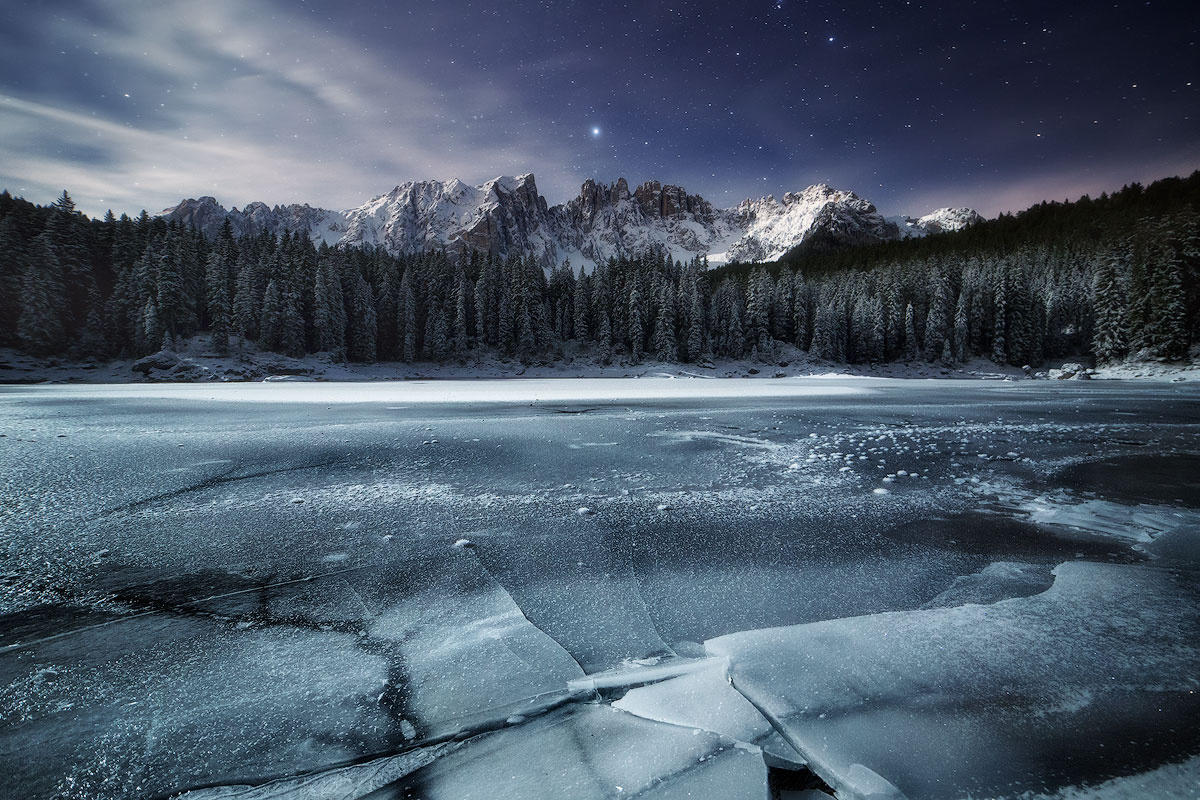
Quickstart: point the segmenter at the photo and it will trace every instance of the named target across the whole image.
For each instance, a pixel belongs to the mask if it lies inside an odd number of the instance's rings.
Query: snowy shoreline
[[[616,359],[607,364],[586,354],[556,360],[527,363],[482,352],[456,363],[406,362],[349,363],[318,354],[298,359],[245,347],[223,356],[208,352],[199,336],[183,346],[178,353],[163,352],[141,359],[120,359],[106,362],[53,359],[46,361],[9,349],[0,349],[0,385],[69,384],[209,383],[318,381],[363,382],[653,378],[716,380],[722,379],[843,378],[938,379],[998,381],[1052,381],[1059,377],[1167,382],[1200,381],[1200,363],[1193,359],[1185,363],[1128,362],[1087,369],[1069,359],[1063,364],[1029,371],[979,358],[951,367],[929,362],[895,362],[877,365],[837,364],[816,359],[793,347],[781,345],[774,361],[721,359],[703,364],[668,363],[648,361],[633,364]]]

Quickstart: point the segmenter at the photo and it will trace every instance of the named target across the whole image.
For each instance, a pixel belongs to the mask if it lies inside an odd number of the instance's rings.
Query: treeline
[[[960,232],[883,247],[848,250],[790,264],[738,265],[711,271],[701,259],[679,264],[658,253],[605,263],[586,275],[565,264],[547,271],[530,258],[499,259],[479,252],[454,262],[443,252],[396,258],[380,250],[316,247],[304,235],[234,237],[228,226],[214,240],[149,215],[91,220],[76,212],[67,192],[52,206],[42,207],[0,193],[0,344],[40,355],[103,358],[146,355],[203,331],[218,352],[241,338],[290,356],[322,351],[347,360],[447,361],[490,350],[527,360],[544,360],[583,350],[605,359],[701,362],[714,357],[776,359],[782,341],[829,360],[859,363],[922,359],[952,363],[980,355],[1018,366],[1066,356],[1180,358],[1200,336],[1198,175],[1091,200],[1042,206]]]

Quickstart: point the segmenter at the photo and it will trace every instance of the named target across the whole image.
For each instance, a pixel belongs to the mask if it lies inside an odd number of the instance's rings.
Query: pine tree
[[[775,294],[772,315],[772,337],[777,340],[786,342],[794,340],[794,282],[790,275],[783,273],[775,284]]]
[[[794,342],[797,348],[804,350],[809,350],[811,344],[810,321],[810,299],[811,293],[800,271],[796,271],[793,276],[793,318]]]
[[[848,333],[843,312],[832,303],[827,303],[818,306],[814,322],[814,328],[811,351],[817,358],[838,362],[846,361],[847,352],[846,341]]]
[[[23,286],[28,268],[28,254],[14,217],[10,215],[0,219],[0,345],[15,345],[20,341],[18,331],[22,307]]]
[[[705,355],[705,315],[699,291],[693,276],[688,281],[689,307],[687,344],[686,342],[688,360],[694,362],[702,360]]]
[[[258,290],[260,268],[257,260],[249,256],[247,252],[243,250],[243,257],[240,261],[236,284],[236,293],[234,299],[234,320],[237,333],[247,339],[257,339],[259,335],[259,316],[262,305]]]
[[[667,362],[677,361],[679,356],[675,330],[675,295],[671,284],[666,282],[661,290],[652,338],[655,356],[656,360]]]
[[[288,356],[299,358],[305,354],[305,326],[301,306],[301,300],[298,292],[293,288],[289,287],[283,294],[282,303],[282,312],[279,349]]]
[[[220,354],[227,353],[229,348],[229,331],[231,320],[232,305],[229,290],[228,270],[225,258],[220,249],[214,249],[209,256],[206,268],[206,292],[211,346]]]
[[[769,323],[768,313],[773,297],[773,291],[770,284],[770,277],[763,268],[757,268],[751,272],[748,285],[744,323],[747,347],[757,347],[761,350],[765,346],[768,335]]]
[[[1151,306],[1147,340],[1157,358],[1164,360],[1175,360],[1186,356],[1188,345],[1186,299],[1182,275],[1182,259],[1165,232],[1159,226],[1159,245],[1156,249],[1151,275]]]
[[[106,354],[108,350],[106,339],[104,333],[105,327],[102,317],[103,302],[100,297],[98,288],[93,284],[89,288],[89,299],[84,324],[77,335],[73,350],[74,355],[86,357],[100,356]]]
[[[411,362],[415,360],[417,352],[417,340],[416,303],[413,290],[413,271],[411,267],[405,270],[400,282],[398,308],[398,320],[401,357],[405,362]]]
[[[628,334],[630,358],[633,363],[640,362],[643,352],[644,332],[643,321],[646,316],[641,294],[635,283],[629,295],[628,308]]]
[[[950,293],[945,277],[935,273],[931,277],[934,284],[934,292],[930,300],[925,330],[924,349],[927,356],[931,361],[942,353],[942,342],[948,338],[951,330],[950,326],[951,322]]]
[[[606,311],[601,314],[600,321],[600,328],[598,334],[598,353],[601,363],[607,364],[611,361],[612,353],[612,332],[610,318]]]
[[[151,299],[146,301],[140,319],[141,345],[139,349],[143,352],[147,352],[156,348],[161,349],[165,332],[160,324],[155,301]]]
[[[918,341],[915,326],[915,313],[912,303],[908,303],[905,309],[904,320],[904,332],[905,360],[912,362],[919,359],[920,355]]]
[[[468,348],[468,330],[470,322],[470,305],[474,297],[474,288],[466,274],[464,269],[460,266],[456,273],[455,288],[455,304],[454,343],[453,350],[455,354],[460,357],[465,354]]]
[[[24,350],[37,355],[49,355],[60,351],[65,342],[65,332],[62,317],[64,302],[63,291],[60,278],[60,267],[48,233],[43,233],[36,238],[34,245],[35,256],[27,266],[21,288],[21,310],[18,322],[18,337]]]
[[[1006,339],[1007,299],[1007,289],[1006,272],[1002,266],[999,271],[999,278],[995,288],[993,306],[993,318],[992,361],[997,364],[1005,364],[1008,360]]]
[[[1118,251],[1111,251],[1100,258],[1093,285],[1093,303],[1095,318],[1092,346],[1092,352],[1100,363],[1119,360],[1126,353],[1125,330],[1125,297],[1120,277],[1124,270],[1123,258]]]
[[[953,356],[958,360],[966,361],[972,354],[968,316],[967,293],[964,288],[958,295],[955,312],[953,334]]]
[[[260,346],[270,350],[280,350],[282,345],[284,329],[284,303],[283,294],[276,280],[271,279],[268,283],[265,291],[263,305],[260,315]]]
[[[345,347],[346,321],[344,300],[340,278],[331,262],[327,258],[319,268],[314,289],[314,324],[318,351],[329,352],[334,359],[345,358]]]
[[[377,321],[372,290],[361,274],[356,274],[352,280],[352,290],[350,299],[349,336],[348,348],[350,360],[362,362],[373,362],[377,355]]]
[[[450,346],[445,313],[440,305],[435,305],[428,311],[424,338],[425,348],[424,346],[425,355],[431,360],[439,362],[445,360],[450,350]]]
[[[169,238],[163,247],[157,263],[156,290],[156,304],[159,321],[165,332],[173,342],[179,335],[185,315],[185,300],[183,280],[180,268],[179,241]]]
[[[590,307],[589,282],[582,266],[575,284],[573,302],[573,337],[579,341],[587,341],[590,336],[590,328],[588,320]]]
[[[872,296],[868,302],[868,313],[870,328],[870,334],[868,339],[867,360],[873,363],[879,363],[884,361],[885,329],[885,322],[882,310],[882,302],[878,296]]]

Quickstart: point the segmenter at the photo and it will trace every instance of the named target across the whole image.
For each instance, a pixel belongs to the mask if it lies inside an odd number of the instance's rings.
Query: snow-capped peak
[[[921,237],[933,234],[958,231],[982,221],[983,217],[974,210],[966,207],[953,208],[945,207],[933,211],[919,218],[904,216],[888,218],[898,226],[901,236],[905,238]]]
[[[942,208],[921,217],[883,218],[872,203],[849,191],[818,183],[799,191],[748,199],[730,209],[719,209],[680,186],[648,180],[631,190],[626,178],[618,178],[610,185],[587,179],[574,199],[551,208],[538,193],[533,173],[498,176],[474,187],[456,178],[405,182],[357,207],[338,212],[298,205],[271,208],[259,202],[227,211],[212,197],[186,200],[161,215],[215,234],[227,218],[239,235],[258,231],[308,231],[313,240],[344,246],[379,246],[396,255],[444,248],[453,258],[471,249],[500,255],[531,255],[548,267],[569,260],[574,266],[590,266],[612,258],[655,251],[683,261],[702,255],[711,263],[775,260],[798,247],[822,249],[958,230],[981,219],[972,209]]]

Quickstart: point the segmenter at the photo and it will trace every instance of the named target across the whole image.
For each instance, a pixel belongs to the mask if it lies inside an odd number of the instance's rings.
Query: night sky
[[[888,213],[920,213],[945,205],[971,205],[988,215],[1200,168],[1200,13],[1195,2],[826,3],[779,0],[632,2],[223,2],[30,2],[0,1],[0,188],[47,203],[67,186],[85,212],[158,210],[186,196],[213,195],[226,204],[302,202],[336,208],[355,206],[405,180],[459,177],[474,184],[496,175],[533,171],[549,203],[567,200],[585,178],[678,183],[722,206],[823,181],[857,191]]]

